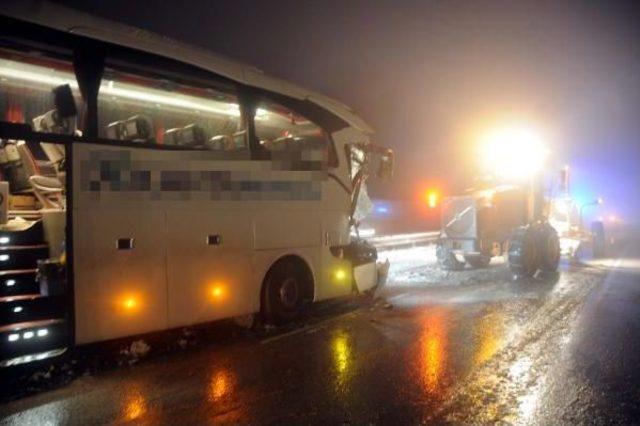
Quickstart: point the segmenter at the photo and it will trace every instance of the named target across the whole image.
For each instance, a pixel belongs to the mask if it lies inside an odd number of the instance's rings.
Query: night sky
[[[428,185],[438,185],[453,193],[469,185],[475,172],[474,144],[483,131],[510,121],[526,122],[541,129],[553,153],[550,171],[568,162],[573,168],[573,188],[580,203],[602,194],[607,204],[596,214],[615,213],[633,221],[640,208],[640,68],[640,10],[633,2],[550,2],[478,1],[458,2],[400,1],[378,2],[350,1],[245,1],[223,2],[199,1],[111,0],[107,2],[63,1],[67,5],[171,37],[255,65],[267,72],[338,99],[354,107],[376,130],[375,142],[395,148],[398,168],[393,184],[372,183],[374,197],[412,200]]]

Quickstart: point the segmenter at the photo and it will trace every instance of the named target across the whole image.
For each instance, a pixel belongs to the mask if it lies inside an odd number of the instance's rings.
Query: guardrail
[[[388,249],[410,247],[428,244],[436,241],[440,233],[439,231],[430,231],[432,232],[427,232],[404,234],[399,234],[378,236],[367,238],[367,241],[374,245],[378,249]]]

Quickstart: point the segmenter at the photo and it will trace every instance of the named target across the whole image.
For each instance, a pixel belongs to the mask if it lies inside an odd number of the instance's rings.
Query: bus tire
[[[524,226],[514,230],[509,238],[508,251],[508,259],[509,269],[516,278],[530,277],[534,275],[538,269],[539,263],[538,244],[537,244],[535,232],[532,226]]]
[[[282,324],[294,319],[300,314],[305,303],[308,299],[309,288],[313,284],[309,281],[311,276],[305,263],[301,260],[293,256],[289,256],[281,259],[276,262],[267,273],[264,281],[262,299],[262,311],[265,321],[270,324]]]

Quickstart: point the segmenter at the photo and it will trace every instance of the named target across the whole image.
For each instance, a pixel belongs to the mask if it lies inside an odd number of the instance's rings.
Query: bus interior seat
[[[40,145],[47,158],[55,167],[56,171],[60,171],[63,170],[63,165],[65,158],[65,149],[64,145],[44,142],[41,142]]]
[[[50,163],[54,167],[55,176],[59,179],[64,187],[66,179],[65,156],[65,149],[64,145],[60,144],[55,144],[51,143],[41,142],[40,145],[43,151]]]
[[[24,141],[19,141],[17,145],[18,152],[33,192],[44,208],[54,208],[59,209],[63,208],[63,197],[62,199],[63,186],[62,182],[56,177],[42,176],[37,164],[28,146]]]
[[[60,134],[80,134],[76,127],[75,117],[65,119],[61,119],[55,109],[37,117],[32,120],[35,132],[44,132]],[[41,142],[40,146],[52,167],[55,175],[64,184],[66,174],[64,162],[65,158],[65,148],[63,144],[58,144],[45,142]]]
[[[32,120],[33,126],[35,131],[40,132],[71,135],[76,133],[77,129],[75,116],[71,117],[63,118],[59,115],[57,110],[53,109],[37,117]]]
[[[216,150],[220,151],[233,150],[235,146],[234,140],[232,136],[226,135],[217,135],[207,140],[206,147],[211,150]]]
[[[127,119],[116,121],[111,123],[106,126],[106,132],[107,138],[119,140],[139,142],[153,142],[153,123],[148,117],[141,115],[135,115]]]
[[[260,147],[263,149],[267,150],[271,150],[273,142],[271,139],[260,139],[259,142]]]
[[[167,130],[164,134],[164,144],[169,146],[194,147],[201,147],[205,145],[207,140],[206,133],[203,127],[194,123],[180,128],[175,128]]]
[[[286,150],[290,148],[292,144],[296,140],[291,136],[284,136],[276,139],[272,141],[271,148],[271,150]]]
[[[16,141],[10,140],[2,140],[0,146],[0,171],[1,169],[3,179],[9,183],[10,190],[11,194],[19,194],[25,192],[31,191],[32,188],[29,182],[29,177],[25,171],[17,145]]]
[[[242,130],[234,132],[232,136],[234,149],[241,150],[246,148],[246,130]]]

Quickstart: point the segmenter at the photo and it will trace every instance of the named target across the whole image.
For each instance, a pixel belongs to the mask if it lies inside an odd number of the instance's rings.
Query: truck
[[[474,189],[463,195],[447,197],[443,200],[441,209],[441,232],[437,242],[436,253],[439,266],[446,270],[461,270],[468,264],[475,269],[488,266],[492,258],[507,255],[510,271],[518,278],[533,276],[537,271],[548,272],[555,272],[559,266],[560,251],[558,234],[548,221],[547,209],[540,185],[511,185],[506,184],[480,189]]]

